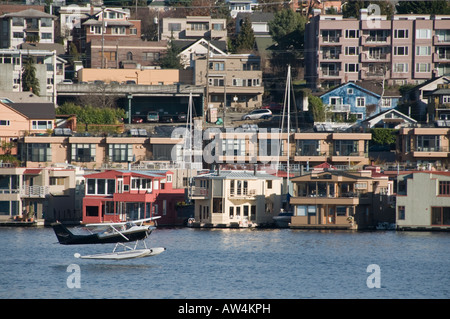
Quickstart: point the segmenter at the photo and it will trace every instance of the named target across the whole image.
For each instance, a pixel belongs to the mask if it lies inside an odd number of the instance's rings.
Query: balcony
[[[450,154],[449,149],[447,146],[443,146],[425,147],[418,146],[415,150],[412,151],[412,155],[413,157],[426,158],[437,158],[435,157],[442,158],[446,158]]]
[[[381,62],[386,62],[390,61],[390,54],[388,53],[382,53],[374,52],[376,53],[363,52],[361,56],[361,62],[368,62],[372,63]]]
[[[23,186],[21,190],[20,194],[22,197],[37,198],[44,198],[51,193],[49,191],[49,186]]]
[[[192,199],[205,199],[209,198],[209,190],[208,188],[200,187],[193,187],[192,192]]]
[[[329,111],[334,112],[350,112],[350,107],[352,107],[348,104],[337,104],[333,105],[330,105]]]
[[[343,78],[344,76],[343,71],[339,70],[337,70],[323,69],[321,75],[322,73],[322,77],[327,78]]]
[[[340,52],[323,52],[322,55],[322,60],[339,60],[340,58]]]
[[[433,38],[433,45],[450,45],[450,33],[445,33],[447,34],[439,35],[434,35]]]
[[[319,46],[326,45],[341,45],[340,40],[340,36],[319,36]]]
[[[245,188],[239,189],[230,188],[228,192],[227,191],[228,198],[233,199],[252,199],[256,197],[256,189],[249,189]]]
[[[437,53],[433,53],[433,62],[440,63],[446,63],[450,62],[450,50],[445,50],[447,51],[442,51]]]

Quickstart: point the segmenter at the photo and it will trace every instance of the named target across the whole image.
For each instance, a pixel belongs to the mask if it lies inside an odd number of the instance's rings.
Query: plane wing
[[[117,226],[121,226],[131,222],[137,225],[141,225],[145,222],[158,219],[162,217],[160,216],[157,216],[149,218],[136,220],[125,222],[106,223],[97,223],[87,224],[83,226],[86,227],[97,227],[112,226],[110,227]]]

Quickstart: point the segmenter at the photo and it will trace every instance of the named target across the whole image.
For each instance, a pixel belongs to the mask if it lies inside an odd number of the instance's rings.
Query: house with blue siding
[[[331,120],[336,121],[350,121],[355,120],[359,122],[364,120],[379,113],[396,107],[400,99],[401,95],[397,89],[389,87],[384,89],[384,93],[382,96],[382,88],[379,83],[369,82],[349,82],[338,86],[319,96],[324,105],[328,106],[327,110],[331,116]]]

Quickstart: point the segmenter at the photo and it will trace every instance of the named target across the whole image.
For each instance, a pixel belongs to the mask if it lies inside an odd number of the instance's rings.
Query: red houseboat
[[[158,225],[180,225],[184,222],[177,217],[177,203],[184,201],[185,189],[176,189],[172,187],[173,172],[169,171],[141,171],[119,170],[108,170],[103,172],[90,174],[85,175],[85,196],[83,199],[83,223],[119,222],[129,220],[134,220],[157,216],[162,216],[158,221]]]

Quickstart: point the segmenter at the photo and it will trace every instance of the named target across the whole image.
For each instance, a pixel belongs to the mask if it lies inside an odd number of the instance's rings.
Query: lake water
[[[433,299],[450,297],[450,233],[377,231],[373,232],[326,231],[279,229],[221,229],[161,228],[154,231],[147,241],[149,247],[164,247],[168,250],[154,257],[121,261],[82,260],[74,258],[74,253],[88,254],[112,251],[112,245],[65,246],[57,244],[52,228],[16,228],[2,227],[0,231],[0,299],[21,299],[34,298],[43,299],[76,298],[91,299],[104,298],[191,299],[321,299],[325,298],[404,299]],[[68,277],[74,274],[70,268],[74,263],[78,269],[80,287],[68,288]],[[380,287],[368,288],[369,280],[372,284],[378,282]],[[368,265],[376,265],[377,270],[368,269]]]

